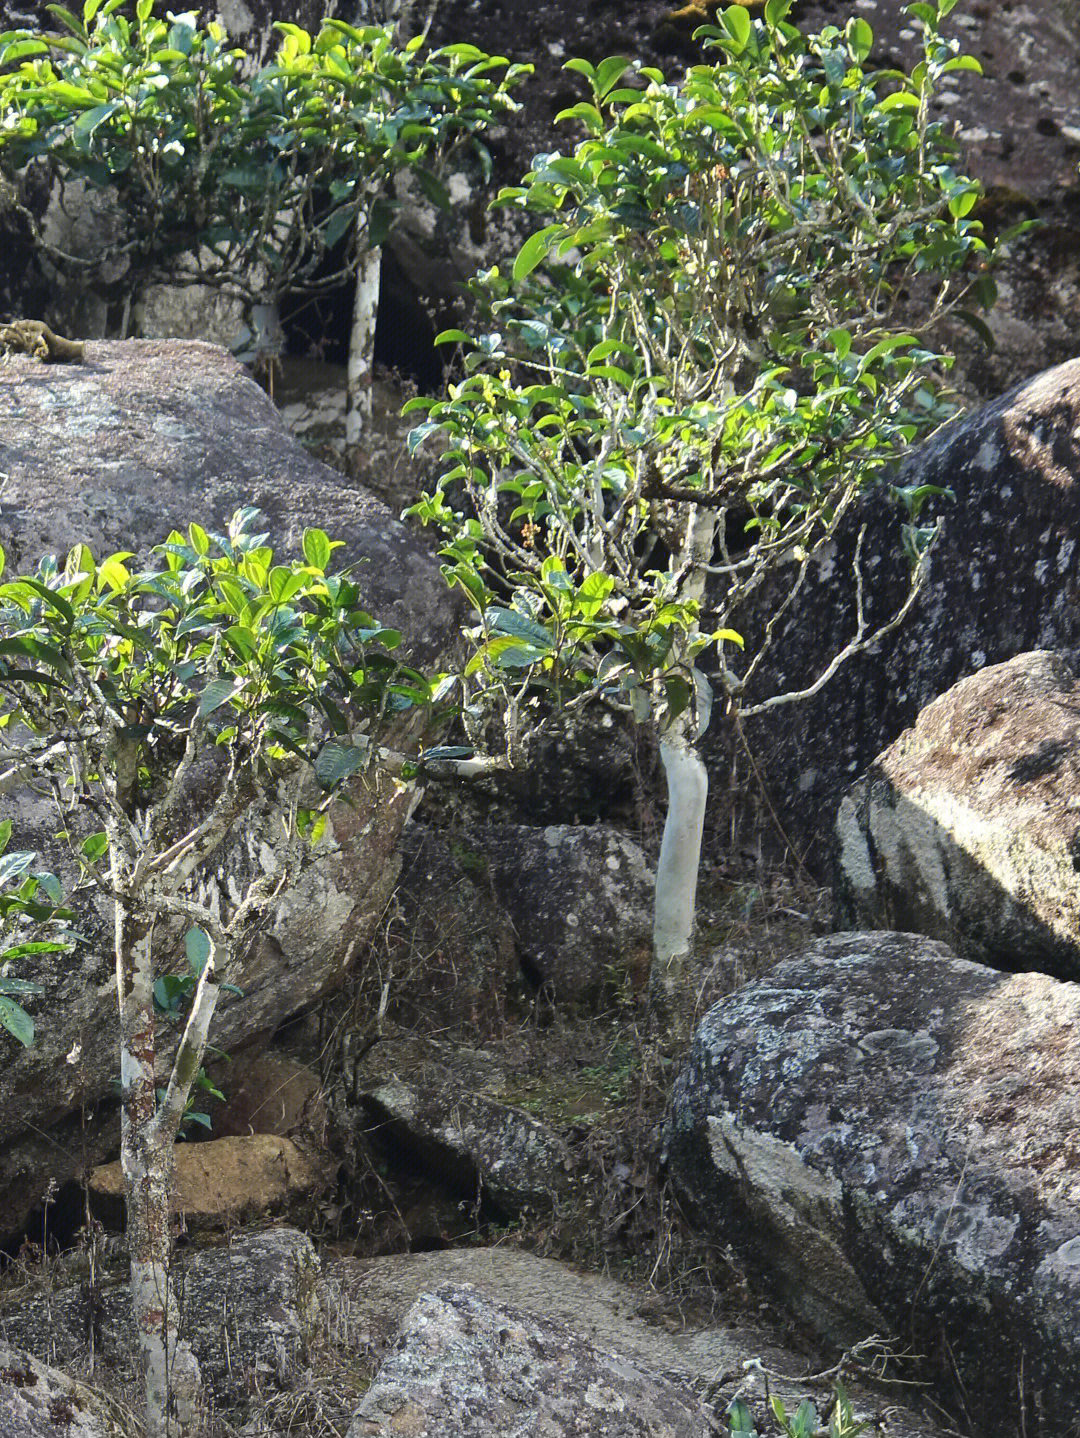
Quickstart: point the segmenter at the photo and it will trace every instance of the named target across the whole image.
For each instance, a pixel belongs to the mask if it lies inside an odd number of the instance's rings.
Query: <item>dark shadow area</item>
[[[383,247],[381,265],[380,296],[375,339],[375,365],[395,372],[414,383],[421,392],[436,393],[442,386],[444,375],[443,358],[434,345],[436,330],[431,318],[412,287],[408,275],[387,245]],[[346,365],[352,322],[354,285],[348,283],[316,295],[297,294],[286,297],[281,306],[281,318],[287,355]],[[329,276],[342,267],[345,257],[345,240],[325,260],[320,273]]]

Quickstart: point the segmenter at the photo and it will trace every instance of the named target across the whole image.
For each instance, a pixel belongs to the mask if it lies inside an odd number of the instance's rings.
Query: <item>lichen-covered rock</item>
[[[842,800],[837,823],[841,904],[852,927],[883,927],[923,933],[948,943],[960,956],[1009,970],[1035,969],[1076,981],[1080,974],[1080,687],[1070,666],[1058,655],[1037,651],[985,669],[963,680],[921,712],[915,725],[877,759]]]
[[[607,1354],[555,1323],[490,1299],[467,1287],[446,1284],[418,1299],[406,1317],[397,1345],[382,1366],[349,1427],[347,1438],[388,1438],[408,1432],[414,1438],[501,1438],[518,1433],[546,1434],[550,1438],[586,1433],[596,1438],[706,1438],[713,1426],[691,1395],[614,1354]]]
[[[260,1133],[219,1137],[208,1141],[177,1146],[175,1158],[175,1179],[171,1207],[191,1231],[236,1225],[296,1208],[328,1186],[336,1169],[324,1155],[282,1136]],[[104,1220],[119,1228],[123,1213],[124,1183],[119,1160],[94,1169],[87,1180],[91,1209]]]
[[[399,626],[419,657],[430,660],[456,639],[458,609],[427,549],[378,500],[311,457],[288,433],[272,403],[225,350],[196,341],[90,342],[84,364],[45,368],[28,357],[11,356],[0,368],[0,471],[6,474],[0,529],[9,571],[35,566],[42,553],[65,554],[75,542],[86,542],[96,555],[131,549],[143,556],[173,528],[184,530],[193,518],[207,528],[222,529],[237,508],[252,503],[266,514],[271,541],[280,555],[298,555],[304,527],[315,524],[344,544],[334,562],[354,566],[368,606],[384,623]]]
[[[310,1238],[296,1230],[283,1226],[243,1234],[220,1246],[195,1251],[184,1271],[181,1329],[190,1339],[204,1377],[219,1402],[242,1401],[260,1392],[285,1391],[301,1383],[307,1368],[307,1354],[319,1331],[321,1315],[316,1289],[319,1261]]]
[[[543,1123],[521,1110],[455,1087],[420,1087],[394,1077],[361,1096],[368,1118],[412,1155],[415,1162],[466,1196],[485,1194],[504,1214],[513,1215],[525,1208],[549,1208],[566,1187],[569,1158],[563,1141]]]
[[[823,1412],[830,1411],[834,1397],[830,1382],[817,1377],[800,1380],[799,1374],[819,1374],[829,1366],[822,1354],[791,1350],[775,1334],[755,1325],[677,1327],[649,1321],[654,1293],[598,1274],[581,1272],[556,1260],[501,1245],[359,1259],[341,1258],[325,1264],[318,1287],[331,1338],[374,1364],[387,1351],[414,1301],[446,1284],[480,1290],[496,1307],[511,1306],[558,1322],[603,1350],[620,1354],[642,1368],[698,1393],[707,1391],[712,1409],[718,1413],[737,1395],[765,1413],[766,1391],[781,1398],[792,1412],[807,1397]],[[870,1421],[878,1438],[941,1438],[937,1428],[863,1383],[849,1384],[856,1412]]]
[[[957,958],[941,943],[912,935],[866,932],[822,939],[714,1008],[701,1025],[673,1098],[668,1138],[671,1170],[699,1224],[711,1235],[737,1238],[782,1289],[783,1301],[839,1343],[873,1331],[899,1334],[936,1369],[939,1398],[962,1392],[967,1422],[1001,1432],[1026,1422],[1028,1435],[1057,1435],[1074,1404],[1080,1360],[1080,1257],[1077,1027],[1080,1022],[1080,987],[1037,974],[1005,975]]]
[[[747,737],[789,837],[822,868],[829,851],[824,839],[845,789],[928,703],[972,671],[1038,648],[1074,652],[1080,647],[1080,362],[1073,360],[1023,383],[995,402],[954,422],[911,454],[893,478],[897,484],[941,486],[956,496],[928,502],[944,526],[931,555],[925,587],[904,624],[869,653],[856,658],[816,697],[746,723]],[[884,493],[878,491],[810,570],[806,584],[756,681],[756,695],[802,689],[856,633],[856,592],[850,569],[859,526],[866,522],[863,561],[867,621],[874,627],[896,612],[906,591],[908,570],[900,548],[899,515]],[[737,625],[753,641],[787,579],[781,572],[775,589],[758,598]],[[712,765],[720,783],[727,782],[731,759],[723,760],[718,734],[710,734]]]
[[[181,1332],[189,1338],[214,1401],[221,1405],[288,1388],[302,1379],[308,1346],[315,1340],[321,1316],[315,1288],[319,1264],[310,1240],[293,1228],[281,1227],[239,1233],[223,1246],[176,1254],[182,1278]],[[116,1270],[87,1269],[81,1281],[0,1304],[0,1338],[51,1363],[84,1370],[92,1353],[98,1370],[117,1379],[133,1376],[135,1361],[134,1333],[127,1280]],[[0,1438],[8,1437],[0,1421]]]
[[[638,844],[607,823],[584,825],[552,825],[541,829],[518,825],[492,825],[477,838],[482,852],[487,856],[496,894],[513,922],[525,971],[558,1000],[593,1000],[605,986],[616,986],[628,976],[639,985],[647,976],[651,953],[652,867]]]
[[[29,1354],[0,1342],[0,1438],[107,1438],[124,1438],[124,1429],[116,1413],[99,1395],[55,1369],[48,1367]]]
[[[339,562],[355,564],[372,608],[416,637],[416,654],[429,658],[449,643],[457,627],[444,583],[433,560],[380,503],[313,460],[289,437],[269,400],[224,351],[200,343],[89,343],[84,363],[52,367],[15,355],[0,366],[0,470],[7,474],[0,506],[0,537],[10,571],[84,540],[98,554],[130,549],[143,556],[175,526],[183,529],[192,518],[219,529],[242,503],[259,505],[279,554],[297,554],[304,526],[317,523],[345,544]],[[105,1158],[116,1133],[107,1114],[84,1121],[81,1110],[106,1101],[118,1066],[110,912],[83,892],[78,927],[89,939],[70,955],[41,956],[18,973],[41,983],[46,993],[28,1005],[38,1020],[36,1045],[24,1051],[9,1040],[0,1047],[0,1230],[16,1229],[50,1177],[62,1183]],[[326,834],[305,856],[301,872],[279,894],[265,927],[244,950],[236,982],[244,997],[222,999],[211,1040],[227,1050],[268,1030],[335,986],[383,913],[397,875],[396,839],[416,800],[416,792],[390,778],[363,776],[329,812]],[[252,805],[206,880],[201,897],[214,906],[278,864],[285,833],[273,793]],[[54,840],[59,823],[51,801],[25,792],[10,798],[16,845],[41,851],[71,892],[80,877],[68,845]],[[213,785],[210,775],[204,791],[193,785],[193,817]],[[160,947],[163,962],[175,956],[164,933]]]

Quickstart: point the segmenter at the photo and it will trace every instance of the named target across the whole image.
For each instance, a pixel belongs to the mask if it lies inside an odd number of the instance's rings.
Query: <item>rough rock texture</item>
[[[384,623],[398,625],[424,661],[444,651],[456,635],[456,607],[432,557],[381,503],[311,457],[289,436],[270,400],[223,349],[190,341],[100,342],[88,344],[86,362],[78,365],[44,366],[25,356],[12,356],[0,368],[0,405],[5,421],[0,437],[0,470],[8,476],[0,503],[0,532],[9,571],[35,565],[42,552],[64,554],[77,541],[87,542],[96,555],[121,549],[145,552],[173,529],[196,519],[207,528],[221,528],[240,505],[255,504],[267,515],[272,542],[280,554],[297,555],[304,526],[315,524],[345,543],[334,562],[355,565],[367,602]]]
[[[868,933],[822,939],[713,1009],[698,1030],[688,1063],[676,1084],[668,1135],[671,1170],[698,1221],[711,1235],[738,1235],[782,1289],[783,1301],[841,1343],[871,1331],[894,1333],[937,1368],[936,1396],[947,1404],[958,1372],[969,1424],[992,1431],[1058,1435],[1072,1410],[1080,1352],[1080,1157],[1075,1036],[1080,1016],[1080,988],[1032,973],[1007,976],[956,958],[937,941],[911,935]]]
[[[737,1393],[756,1404],[764,1398],[765,1383],[793,1409],[808,1395],[823,1412],[831,1404],[829,1382],[799,1381],[799,1375],[828,1367],[822,1355],[794,1352],[766,1330],[751,1326],[676,1328],[650,1321],[654,1293],[506,1246],[357,1259],[342,1258],[325,1264],[318,1288],[333,1339],[379,1360],[394,1339],[411,1305],[422,1295],[447,1284],[480,1290],[494,1304],[542,1314],[605,1350],[615,1352],[680,1386],[708,1392],[710,1402],[719,1413]],[[856,1411],[874,1419],[883,1438],[937,1438],[937,1428],[888,1402],[881,1393],[851,1385]]]
[[[843,907],[851,926],[910,930],[943,940],[963,957],[1010,970],[1034,969],[1074,981],[1080,976],[1080,687],[1071,668],[1057,655],[1037,651],[985,669],[959,683],[920,713],[916,725],[880,756],[843,799],[837,821],[839,881]]]
[[[284,1137],[260,1133],[216,1138],[209,1141],[179,1145],[176,1151],[176,1178],[172,1207],[190,1230],[234,1226],[254,1218],[277,1214],[313,1198],[334,1177],[334,1169],[327,1157]],[[124,1184],[119,1161],[95,1168],[88,1179],[91,1208],[102,1220],[118,1227],[122,1224]]]
[[[381,1137],[405,1148],[419,1164],[467,1197],[486,1196],[506,1215],[516,1214],[526,1207],[548,1208],[566,1187],[569,1158],[562,1141],[547,1126],[523,1111],[453,1087],[423,1088],[393,1078],[361,1096],[369,1122],[382,1128]]]
[[[1012,389],[998,401],[955,422],[912,454],[896,477],[898,483],[951,487],[956,499],[936,502],[945,527],[931,558],[927,583],[906,623],[872,653],[855,659],[815,699],[746,724],[747,735],[790,836],[819,865],[828,853],[822,842],[844,790],[927,704],[968,673],[1034,649],[1080,649],[1080,482],[1080,364],[1077,359]],[[857,525],[851,524],[836,549],[814,567],[794,613],[763,668],[759,694],[802,688],[856,632],[851,561]],[[908,571],[900,553],[896,508],[880,499],[868,501],[861,518],[869,523],[864,550],[868,617],[876,623],[895,612],[906,589]],[[767,596],[740,622],[750,644],[777,595]],[[718,733],[709,739],[718,788],[729,774]]]
[[[100,1397],[62,1373],[46,1366],[26,1353],[0,1342],[0,1438],[95,1438],[123,1438],[123,1430],[117,1419]]]
[[[604,986],[616,986],[628,975],[639,985],[647,975],[651,954],[652,867],[638,845],[608,824],[554,825],[541,829],[515,825],[494,825],[477,838],[489,862],[496,892],[514,924],[523,965],[531,978],[560,1000],[594,999]]]
[[[420,824],[408,825],[401,840],[402,871],[396,894],[399,918],[387,931],[392,1011],[405,1023],[416,1022],[443,1030],[456,1024],[466,1028],[472,1041],[502,1030],[508,988],[519,974],[513,925],[494,894],[488,858],[466,841]]]
[[[691,1396],[635,1367],[629,1360],[602,1352],[562,1327],[510,1306],[494,1303],[478,1291],[447,1284],[418,1299],[406,1317],[396,1347],[384,1363],[349,1427],[347,1438],[379,1438],[408,1432],[415,1438],[453,1433],[460,1438],[503,1438],[520,1434],[571,1435],[585,1432],[598,1438],[706,1438],[712,1426]]]
[[[214,1138],[248,1134],[292,1136],[299,1133],[317,1138],[322,1135],[326,1122],[325,1102],[318,1076],[307,1065],[286,1056],[254,1052],[232,1055],[229,1062],[213,1066],[209,1071],[225,1094],[225,1102],[213,1104],[212,1112]]]
[[[142,552],[194,517],[220,528],[239,504],[253,502],[263,509],[278,552],[296,554],[304,525],[316,522],[346,542],[340,562],[357,564],[373,608],[418,636],[418,654],[430,656],[448,643],[456,625],[437,566],[382,505],[309,457],[287,434],[269,401],[224,352],[201,343],[90,343],[85,363],[50,367],[16,355],[0,366],[0,470],[7,475],[0,503],[0,536],[10,569],[33,564],[45,549],[62,554],[80,539],[100,554],[119,549]],[[39,1019],[36,1046],[26,1052],[6,1043],[0,1077],[0,1227],[15,1228],[50,1175],[62,1182],[105,1158],[110,1140],[108,1117],[83,1123],[76,1110],[104,1099],[117,1068],[110,915],[101,908],[79,916],[91,942],[52,964],[41,962],[19,975],[41,981],[48,993],[29,1005]],[[283,891],[269,925],[244,954],[237,982],[244,998],[223,1000],[212,1038],[226,1050],[268,1029],[334,986],[381,916],[396,878],[395,840],[417,797],[392,780],[359,783],[331,812],[328,830],[295,885]],[[270,804],[250,810],[207,887],[231,887],[262,873],[281,841],[280,817]],[[77,876],[69,854],[50,841],[58,826],[50,803],[20,795],[14,843],[42,850],[71,888]]]
[[[315,1337],[321,1316],[315,1291],[318,1263],[311,1241],[293,1228],[281,1227],[240,1233],[225,1245],[177,1255],[183,1276],[182,1331],[189,1337],[214,1400],[223,1404],[257,1393],[286,1389],[303,1376],[307,1347]],[[124,1277],[99,1273],[92,1284],[88,1273],[82,1282],[36,1296],[18,1295],[0,1314],[0,1337],[54,1364],[84,1368],[92,1352],[96,1363],[120,1377],[128,1373],[133,1360],[134,1342],[128,1287]]]
[[[18,960],[18,976],[39,981],[46,993],[26,1002],[37,1022],[35,1045],[28,1050],[6,1042],[0,1075],[0,1224],[7,1233],[16,1229],[52,1177],[59,1183],[82,1175],[116,1149],[115,1118],[107,1100],[119,1064],[111,915],[97,896],[80,904],[78,928],[89,940],[70,953]],[[356,952],[381,919],[398,873],[395,842],[417,796],[385,777],[378,781],[363,779],[329,810],[327,832],[305,856],[305,866],[278,898],[265,926],[242,952],[231,980],[243,991],[240,997],[223,996],[216,1014],[210,1040],[226,1051],[277,1027],[299,1009],[340,984]],[[279,815],[270,801],[254,806],[225,848],[206,888],[244,886],[272,862],[283,832]],[[77,878],[72,860],[52,838],[57,822],[49,804],[20,799],[16,843],[43,851],[70,893]],[[158,947],[162,964],[184,965],[181,937],[163,932]],[[178,1031],[162,1022],[161,1047],[166,1055],[178,1039]],[[81,1109],[105,1105],[84,1124]]]

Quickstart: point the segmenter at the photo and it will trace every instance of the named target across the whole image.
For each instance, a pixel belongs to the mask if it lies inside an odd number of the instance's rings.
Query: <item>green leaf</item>
[[[308,528],[304,530],[302,545],[303,553],[307,563],[320,572],[324,574],[330,561],[332,551],[330,541],[322,529]]]
[[[630,67],[630,61],[623,57],[614,56],[604,59],[596,69],[593,81],[595,92],[599,99],[603,99],[614,87]]]
[[[45,992],[41,985],[25,980],[0,976],[0,993],[10,995],[39,995]],[[16,948],[6,950],[0,955],[0,959],[6,961],[32,953],[61,951],[69,946],[57,943],[22,944]]]
[[[316,779],[324,789],[331,789],[365,765],[365,754],[361,749],[350,744],[332,741],[325,745],[317,756],[313,766]]]
[[[29,871],[36,857],[34,851],[11,851],[0,856],[0,888],[6,888],[14,880],[21,877]]]
[[[200,718],[204,718],[226,703],[236,691],[237,686],[233,678],[223,676],[212,680],[206,685],[201,694],[197,712]]]
[[[862,63],[869,56],[873,43],[873,32],[870,25],[861,16],[848,21],[846,28],[846,37],[851,51],[857,62]]]
[[[12,1000],[0,995],[0,1025],[8,1031],[19,1043],[28,1048],[33,1044],[35,1029],[33,1020],[21,1007]]]
[[[718,17],[721,25],[733,43],[732,47],[738,54],[746,47],[751,35],[752,23],[748,12],[742,5],[734,4],[721,12]]]
[[[108,850],[109,842],[107,832],[99,831],[87,837],[80,846],[80,851],[89,862],[94,863],[101,859]]]
[[[184,942],[187,961],[192,973],[197,977],[201,975],[211,952],[212,946],[208,936],[203,929],[197,926],[193,926],[185,933]]]
[[[549,652],[555,646],[552,634],[542,625],[515,610],[493,607],[487,611],[485,618],[491,631],[497,634],[508,635],[525,640],[531,645],[544,652]]]
[[[556,237],[564,232],[564,226],[560,224],[552,224],[534,233],[520,249],[514,261],[512,272],[513,279],[518,282],[525,278],[545,260]]]

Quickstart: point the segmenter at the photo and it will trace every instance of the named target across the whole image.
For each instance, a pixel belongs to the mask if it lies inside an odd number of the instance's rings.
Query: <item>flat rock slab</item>
[[[736,1237],[782,1289],[782,1300],[842,1344],[872,1332],[891,1332],[936,1366],[939,1398],[959,1372],[970,1422],[996,1432],[1060,1433],[1060,1413],[1074,1402],[1080,1381],[1080,1018],[1080,987],[1037,974],[1005,975],[959,959],[938,942],[912,935],[865,932],[822,939],[714,1008],[702,1023],[674,1093],[668,1140],[672,1172],[699,1223],[716,1239]]]
[[[101,1397],[61,1372],[48,1367],[29,1354],[0,1343],[0,1438],[111,1438],[124,1438],[124,1430]]]
[[[7,477],[0,510],[0,535],[10,571],[33,566],[44,552],[63,556],[77,542],[86,542],[97,556],[124,549],[144,554],[174,527],[184,531],[191,520],[221,530],[238,507],[253,503],[268,517],[272,543],[282,552],[297,556],[305,526],[319,526],[345,546],[334,555],[339,565],[356,565],[367,604],[383,622],[401,628],[420,656],[432,659],[456,637],[458,609],[429,551],[382,503],[309,455],[287,430],[272,402],[224,349],[194,340],[88,341],[84,363],[46,366],[26,356],[12,356],[0,365],[0,469]]]
[[[600,1349],[620,1354],[642,1368],[696,1393],[706,1392],[716,1412],[738,1394],[764,1415],[765,1385],[793,1411],[807,1397],[824,1413],[832,1402],[830,1385],[798,1375],[822,1372],[828,1365],[820,1353],[795,1352],[765,1328],[745,1325],[676,1328],[650,1321],[656,1294],[598,1274],[579,1271],[562,1262],[503,1246],[331,1261],[324,1266],[318,1289],[332,1338],[354,1349],[367,1351],[375,1362],[386,1353],[414,1302],[445,1284],[479,1290],[497,1307],[508,1305],[562,1324]],[[858,1415],[870,1419],[879,1438],[940,1438],[939,1429],[865,1385],[849,1384]]]
[[[494,1302],[477,1290],[449,1284],[419,1298],[407,1314],[399,1338],[356,1413],[346,1438],[389,1438],[394,1435],[429,1438],[550,1438],[586,1434],[593,1438],[708,1438],[714,1427],[692,1396],[616,1355],[605,1353],[565,1328],[508,1305]]]
[[[1064,657],[1043,651],[1022,655],[964,679],[920,713],[915,725],[886,750],[844,796],[837,820],[841,904],[852,927],[883,927],[924,933],[948,943],[960,956],[1009,970],[1034,969],[1070,980],[1080,979],[1080,684]]]

